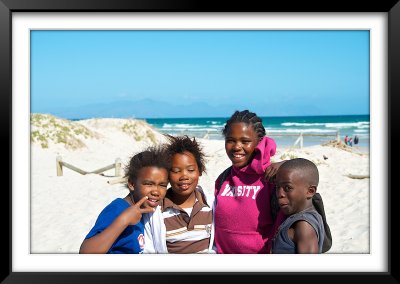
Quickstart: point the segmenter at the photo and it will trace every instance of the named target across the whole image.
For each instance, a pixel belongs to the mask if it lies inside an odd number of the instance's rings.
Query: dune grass
[[[64,144],[67,149],[78,149],[86,146],[81,139],[92,138],[96,136],[92,131],[81,125],[65,119],[55,117],[49,114],[41,114],[33,113],[31,116],[31,142],[40,144],[42,148],[49,148],[50,143],[60,144]]]

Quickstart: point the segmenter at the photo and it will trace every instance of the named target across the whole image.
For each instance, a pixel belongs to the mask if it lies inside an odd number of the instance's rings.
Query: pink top
[[[264,173],[266,168],[271,164],[270,157],[274,155],[276,150],[276,144],[274,140],[265,136],[257,146],[255,150],[255,155],[250,164],[242,168],[237,168],[233,167],[230,174],[223,183],[221,189],[216,197],[217,204],[215,209],[215,244],[217,249],[217,253],[232,253],[245,254],[266,253],[270,253],[270,245],[268,241],[271,238],[276,226],[283,221],[283,216],[278,215],[276,224],[273,224],[273,220],[271,215],[270,198],[274,191],[273,185],[264,181]]]

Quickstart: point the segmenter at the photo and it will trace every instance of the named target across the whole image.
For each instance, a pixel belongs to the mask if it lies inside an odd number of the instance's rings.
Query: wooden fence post
[[[299,136],[294,143],[293,146],[295,146],[300,142],[301,136],[300,134]]]
[[[61,156],[57,156],[56,159],[56,164],[57,176],[63,176],[62,160]]]
[[[300,149],[304,148],[303,147],[303,132],[301,132],[300,135]]]
[[[115,176],[121,176],[121,159],[119,158],[117,158],[115,162]]]

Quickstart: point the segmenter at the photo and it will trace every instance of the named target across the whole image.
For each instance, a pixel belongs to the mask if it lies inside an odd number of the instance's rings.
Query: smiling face
[[[195,189],[198,183],[200,172],[195,158],[193,154],[186,151],[182,153],[177,153],[172,156],[172,164],[169,176],[171,186],[174,194],[181,196],[189,197]]]
[[[302,174],[300,170],[292,170],[284,168],[278,170],[276,177],[276,195],[278,199],[279,206],[286,215],[291,215],[295,213],[299,212],[305,209],[311,205],[311,199],[314,194],[316,190],[316,186],[310,185],[306,177]]]
[[[129,188],[133,194],[134,201],[137,202],[146,195],[149,199],[145,201],[142,206],[143,208],[150,207],[154,208],[158,206],[160,202],[165,196],[167,191],[168,181],[168,173],[167,169],[163,168],[155,167],[142,167],[137,176],[136,180],[133,184],[129,184]]]
[[[226,134],[225,141],[225,146],[226,152],[229,158],[232,162],[232,165],[236,167],[241,168],[249,164],[253,156],[254,151],[260,140],[258,136],[254,130],[251,124],[247,124],[242,122],[236,123],[236,122],[231,124]]]

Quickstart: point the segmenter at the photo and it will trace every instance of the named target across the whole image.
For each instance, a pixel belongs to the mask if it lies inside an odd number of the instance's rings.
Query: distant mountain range
[[[281,103],[277,106],[262,104],[255,105],[246,104],[245,100],[241,105],[228,103],[216,106],[213,106],[205,102],[187,104],[179,102],[168,103],[151,99],[143,99],[135,101],[118,101],[107,103],[102,103],[90,104],[77,107],[62,107],[47,109],[38,109],[31,111],[37,113],[49,113],[59,117],[70,119],[80,119],[106,117],[127,118],[159,118],[200,117],[228,117],[236,110],[241,110],[248,109],[256,113],[260,116],[284,116],[307,115],[311,116],[316,115],[339,115],[332,110],[328,110],[324,111],[324,106],[310,106],[297,101]],[[343,109],[341,114],[351,114],[350,110]]]

